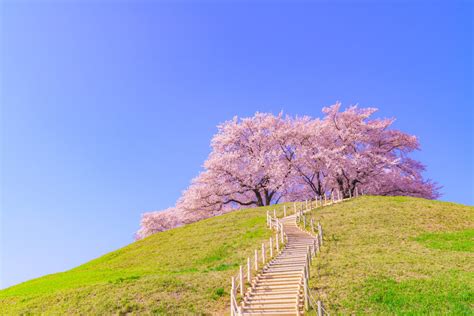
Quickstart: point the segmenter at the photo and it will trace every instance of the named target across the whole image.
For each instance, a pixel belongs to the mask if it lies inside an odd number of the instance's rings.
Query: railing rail
[[[275,230],[275,236],[269,239],[268,248],[266,243],[262,243],[261,251],[255,250],[253,261],[250,256],[247,258],[246,271],[242,264],[239,268],[239,275],[231,278],[232,285],[230,296],[230,306],[231,316],[238,316],[242,315],[242,301],[246,293],[246,285],[252,286],[255,281],[259,271],[267,266],[274,257],[278,256],[287,244],[288,237],[284,231],[284,225],[277,216],[275,209],[272,217],[267,210],[267,225],[269,229]],[[323,230],[321,224],[318,222],[316,231],[313,218],[309,223],[311,228],[310,233],[306,229],[307,223],[306,214],[315,208],[326,206],[352,199],[352,195],[348,198],[341,198],[340,191],[332,191],[328,198],[325,194],[314,199],[303,202],[293,202],[293,209],[295,216],[296,225],[299,229],[308,233],[315,237],[315,241],[313,245],[309,246],[306,257],[306,264],[303,269],[303,286],[305,309],[309,310],[310,307],[317,311],[317,316],[330,315],[325,309],[321,300],[315,300],[311,293],[309,286],[310,265],[312,260],[320,250],[323,243]],[[283,210],[283,217],[287,217],[289,210],[285,204]],[[359,196],[357,188],[356,188],[354,197]],[[303,229],[297,224],[303,222]],[[267,248],[269,253],[267,258]],[[261,269],[259,265],[261,259]],[[299,305],[298,299],[296,304]]]
[[[288,239],[288,237],[284,231],[284,227],[280,220],[276,216],[276,212],[274,212],[274,218],[270,217],[267,211],[267,226],[271,229],[275,229],[275,236],[270,237],[267,248],[267,243],[262,243],[261,251],[259,252],[256,248],[253,260],[248,256],[247,261],[246,269],[241,265],[239,268],[239,274],[236,278],[234,275],[231,279],[232,284],[231,291],[230,305],[231,316],[238,316],[242,314],[241,304],[239,304],[238,294],[240,294],[240,299],[243,299],[246,292],[246,285],[251,286],[256,279],[254,276],[258,275],[258,271],[266,267],[271,260],[278,255],[284,248]],[[261,259],[261,267],[259,264]],[[269,255],[267,258],[267,252]]]
[[[323,302],[314,298],[309,287],[310,265],[312,260],[320,250],[320,248],[323,244],[323,229],[320,221],[315,228],[313,217],[309,220],[310,231],[306,231],[307,225],[307,221],[306,214],[312,210],[310,207],[305,210],[300,210],[295,217],[296,225],[299,229],[315,237],[314,245],[308,246],[306,257],[306,264],[303,269],[303,293],[305,310],[314,309],[318,316],[330,315],[325,308]],[[319,202],[320,206],[326,206],[342,202],[360,196],[356,186],[354,197],[351,194],[349,198],[342,198],[340,192],[332,192],[330,198],[324,196],[319,198]],[[316,208],[318,205],[318,199],[316,199]],[[302,228],[299,224],[302,224]]]

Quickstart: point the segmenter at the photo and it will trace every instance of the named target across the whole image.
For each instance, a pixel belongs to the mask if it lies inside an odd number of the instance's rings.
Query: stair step
[[[274,305],[270,306],[264,305],[253,305],[248,307],[244,307],[244,311],[262,311],[260,310],[269,311],[279,312],[282,311],[296,311],[298,305],[294,304],[290,304],[286,305],[284,304],[280,304],[282,305]],[[299,304],[298,307],[300,307]]]
[[[247,306],[253,304],[268,304],[268,305],[284,303],[289,303],[293,304],[294,302],[296,305],[297,298],[296,296],[292,298],[291,297],[285,298],[261,298],[255,297],[257,298],[251,298],[247,300],[246,299],[245,305]]]
[[[258,279],[259,281],[266,280],[277,280],[286,281],[299,280],[302,278],[301,275],[280,276],[263,275],[261,277],[260,275]]]
[[[262,282],[256,283],[255,287],[267,287],[282,286],[286,286],[290,288],[294,287],[295,288],[298,286],[303,284],[304,283],[300,280],[301,281],[283,282]]]
[[[303,267],[282,268],[276,267],[269,267],[265,269],[264,268],[264,272],[268,273],[275,272],[302,272],[303,268]]]
[[[296,276],[298,277],[290,278],[260,278],[257,280],[256,280],[255,284],[266,283],[279,283],[283,282],[292,283],[299,283],[302,281],[302,277],[300,276]]]
[[[279,262],[279,261],[277,262],[273,262],[268,265],[268,267],[303,267],[305,263],[305,261],[284,262]]]
[[[253,296],[247,300],[242,303],[249,304],[252,302],[250,299],[267,301],[270,302],[272,301],[277,302],[281,302],[286,303],[290,302],[292,304],[296,304],[297,299],[297,297],[299,302],[303,302],[303,298],[302,295],[299,296],[294,293],[291,296],[277,295],[272,296],[264,295]],[[289,299],[287,298],[291,298],[291,300]]]
[[[302,273],[303,269],[287,270],[269,269],[265,271],[265,274],[270,275],[285,275],[285,274],[294,276],[295,275],[302,275]]]
[[[265,295],[269,296],[276,295],[295,295],[295,296],[299,294],[299,289],[272,289],[274,290],[261,288],[259,289],[255,289],[249,294],[254,295]]]
[[[260,315],[264,316],[269,315],[281,316],[286,315],[298,315],[296,307],[292,310],[250,310],[243,312],[242,311],[242,315]],[[303,315],[301,307],[300,310],[299,315]]]
[[[294,311],[276,311],[278,312],[272,311],[256,311],[254,312],[250,311],[248,312],[246,311],[241,314],[244,316],[259,316],[257,315],[266,316],[275,316],[292,315],[296,315],[296,310]]]
[[[258,312],[262,311],[278,313],[283,312],[291,312],[296,313],[297,308],[296,304],[295,306],[279,307],[272,308],[264,307],[253,308],[255,307],[244,308],[245,312]],[[301,311],[301,307],[297,307],[300,309]]]
[[[287,289],[289,290],[296,289],[300,288],[298,284],[286,285],[274,285],[268,286],[270,285],[260,284],[262,285],[257,284],[255,287],[256,290],[261,289],[270,289],[268,290],[276,289],[274,290],[281,289]]]
[[[263,275],[302,275],[303,271],[302,269],[298,269],[300,270],[286,271],[265,271],[264,270]]]

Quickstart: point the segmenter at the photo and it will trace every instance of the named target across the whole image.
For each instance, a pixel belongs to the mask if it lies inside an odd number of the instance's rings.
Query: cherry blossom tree
[[[295,153],[292,165],[294,176],[292,187],[297,186],[297,196],[306,199],[321,195],[328,190],[326,180],[330,171],[332,161],[330,157],[334,156],[334,151],[338,149],[331,145],[332,139],[327,135],[328,129],[324,127],[323,121],[307,117],[297,118],[292,120],[292,127],[293,133],[291,141]],[[305,185],[306,189],[300,187]]]
[[[146,213],[142,216],[141,227],[137,234],[138,239],[154,233],[248,206],[262,206],[285,201],[303,200],[338,190],[345,197],[353,196],[357,188],[367,194],[382,195],[405,195],[428,198],[438,198],[440,189],[435,182],[423,179],[422,173],[426,169],[421,163],[408,157],[409,153],[420,148],[416,137],[391,128],[395,119],[376,119],[372,118],[377,109],[352,106],[342,111],[340,102],[323,109],[324,119],[314,119],[310,117],[293,117],[257,112],[253,117],[240,119],[236,117],[218,126],[218,131],[211,141],[211,153],[204,163],[202,172],[194,179],[173,207],[161,212]]]
[[[182,216],[181,212],[174,208],[169,208],[162,211],[149,212],[142,214],[142,216],[140,224],[140,228],[135,235],[135,239],[141,239],[146,237],[152,234],[163,231],[183,225]]]
[[[350,107],[344,111],[340,112],[340,104],[338,103],[330,107],[322,109],[325,114],[323,129],[327,129],[324,134],[327,139],[331,139],[330,143],[326,143],[326,149],[330,149],[326,157],[330,162],[328,169],[327,185],[333,190],[337,189],[341,191],[344,197],[354,196],[356,186],[362,190],[366,187],[377,188],[385,187],[384,192],[388,189],[387,184],[396,182],[383,180],[387,178],[398,174],[399,183],[406,183],[407,179],[405,175],[410,177],[419,185],[405,192],[406,194],[431,198],[437,196],[436,192],[425,194],[436,187],[429,184],[430,182],[422,181],[421,173],[424,169],[421,164],[407,158],[407,154],[420,148],[416,137],[390,128],[395,119],[369,119],[378,110],[374,108],[366,108],[360,109],[355,106]],[[386,185],[375,185],[380,181]],[[379,194],[383,193],[376,190],[372,193]],[[420,191],[414,191],[417,187]]]
[[[384,169],[384,171],[375,177],[363,187],[364,193],[375,195],[392,196],[411,196],[432,199],[438,198],[440,196],[439,192],[440,186],[431,180],[429,179],[423,179],[422,174],[426,167],[419,162],[406,157],[391,168]]]
[[[294,154],[289,148],[289,142],[292,129],[288,125],[291,120],[285,120],[281,114],[277,116],[270,114],[257,113],[251,118],[238,119],[237,117],[218,126],[218,132],[211,141],[211,152],[204,164],[204,169],[191,183],[178,200],[175,207],[161,213],[146,213],[142,219],[142,227],[137,234],[137,238],[142,238],[156,231],[161,231],[173,223],[179,225],[193,222],[213,216],[219,215],[244,206],[258,206],[269,205],[280,201],[288,189],[292,173],[292,167],[291,163]],[[179,221],[175,221],[170,213],[178,214]]]
[[[287,124],[281,115],[277,116],[270,114],[257,113],[254,117],[241,119],[236,118],[218,126],[218,132],[213,138],[211,144],[212,151],[204,164],[204,170],[185,193],[182,202],[186,209],[193,209],[212,208],[218,210],[228,205],[230,208],[253,205],[258,206],[269,205],[280,200],[285,189],[286,180],[291,176],[291,154],[285,152],[287,136]]]

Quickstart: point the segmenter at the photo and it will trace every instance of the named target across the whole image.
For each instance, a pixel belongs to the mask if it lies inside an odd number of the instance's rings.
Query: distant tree
[[[183,225],[182,218],[183,214],[174,208],[169,208],[162,211],[158,211],[143,213],[140,224],[140,228],[135,235],[135,239],[141,239],[146,237],[157,232],[163,231]]]

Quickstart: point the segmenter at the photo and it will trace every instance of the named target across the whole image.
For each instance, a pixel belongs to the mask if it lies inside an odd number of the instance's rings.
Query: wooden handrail
[[[307,311],[310,307],[316,311],[318,316],[329,315],[329,314],[325,309],[321,300],[315,300],[311,293],[309,286],[310,268],[310,264],[312,260],[316,255],[323,243],[323,229],[321,223],[318,222],[317,227],[317,234],[315,229],[313,219],[311,219],[310,232],[306,231],[306,218],[305,214],[312,209],[305,209],[307,210],[302,210],[296,213],[295,219],[296,225],[300,230],[310,234],[311,236],[315,237],[314,244],[308,248],[306,255],[306,263],[303,268],[302,279],[303,277],[303,283],[304,305]],[[321,203],[321,206],[325,206],[330,205],[354,198],[353,197],[342,199],[338,190],[337,195],[337,199],[334,199],[334,193],[332,193],[330,203],[325,195],[324,200],[324,204]],[[303,217],[303,222],[304,228],[302,229],[298,223],[301,223],[301,217]],[[356,191],[355,198],[359,195],[357,189]],[[317,201],[316,206],[317,208]]]
[[[302,272],[305,307],[308,311],[309,307],[318,311],[318,316],[329,315],[324,308],[320,300],[316,301],[312,296],[309,287],[310,264],[312,260],[316,255],[323,243],[323,230],[321,225],[318,221],[317,228],[317,235],[316,233],[313,218],[310,222],[311,232],[306,231],[306,213],[310,212],[313,208],[313,201],[306,200],[303,209],[303,202],[299,202],[299,208],[296,202],[293,203],[293,207],[296,225],[300,230],[308,233],[315,238],[313,245],[309,246],[306,255],[306,263]],[[277,216],[275,209],[272,217],[267,210],[266,222],[269,229],[275,230],[275,237],[269,238],[269,250],[270,256],[266,258],[266,248],[265,243],[262,243],[262,268],[265,269],[274,257],[278,256],[284,249],[287,245],[288,237],[284,230],[283,224]],[[242,264],[239,268],[239,274],[237,278],[232,277],[231,299],[231,316],[238,316],[242,315],[242,308],[239,304],[237,297],[238,291],[243,299],[245,295],[244,282],[245,278],[251,286],[257,277],[252,278],[252,268],[251,264],[252,260],[249,256],[247,259],[247,271],[246,276]],[[352,197],[341,199],[340,191],[337,191],[337,198],[335,198],[335,193],[332,191],[329,201],[326,195],[319,197],[319,207],[327,206],[354,198]],[[258,248],[255,252],[254,270],[256,274],[259,270],[258,259]],[[297,312],[299,315],[299,299],[297,296],[296,305]],[[287,209],[285,204],[283,211],[284,217],[287,217]],[[298,224],[303,217],[304,230]],[[318,208],[318,197],[315,200],[315,207]],[[357,189],[354,196],[358,196]]]
[[[267,210],[267,225],[270,229],[274,229],[276,231],[275,236],[275,243],[273,243],[273,237],[270,239],[269,246],[270,255],[267,259],[266,254],[266,250],[265,243],[262,243],[262,249],[261,253],[262,257],[262,268],[264,268],[270,263],[272,259],[280,254],[285,248],[288,237],[284,231],[283,225],[280,220],[276,216],[276,212],[274,212],[275,218],[272,218]],[[238,278],[232,277],[231,298],[230,306],[231,316],[238,316],[242,314],[242,311],[237,299],[237,294],[239,291],[242,299],[245,295],[244,284],[244,280],[247,279],[247,281],[250,285],[256,280],[252,276],[251,260],[249,256],[247,259],[247,268],[246,279],[244,269],[242,265],[239,268],[239,273]],[[258,251],[256,248],[255,255],[254,268],[255,272],[258,272]]]

